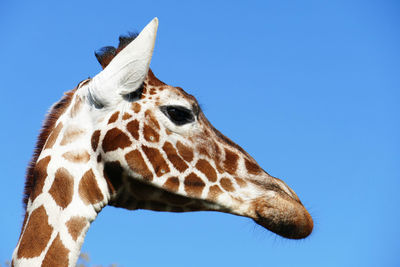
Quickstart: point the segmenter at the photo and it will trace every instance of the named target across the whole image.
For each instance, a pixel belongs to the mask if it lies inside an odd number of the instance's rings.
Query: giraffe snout
[[[269,197],[260,197],[253,201],[253,209],[254,219],[256,223],[273,232],[283,237],[294,239],[300,239],[305,238],[310,235],[313,229],[313,220],[312,218],[304,206],[303,206],[295,192],[291,189],[282,181],[280,179],[274,178],[272,183],[267,186],[269,190],[275,192],[272,196],[269,193]]]

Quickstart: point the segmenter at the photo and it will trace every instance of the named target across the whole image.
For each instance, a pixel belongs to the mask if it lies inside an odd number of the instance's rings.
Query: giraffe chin
[[[269,230],[283,237],[291,239],[302,239],[308,237],[311,233],[313,229],[313,222],[312,218],[306,209],[300,202],[285,196],[282,197],[278,195],[271,199],[265,200],[258,200],[254,202],[255,214],[255,218],[253,218],[256,223]]]

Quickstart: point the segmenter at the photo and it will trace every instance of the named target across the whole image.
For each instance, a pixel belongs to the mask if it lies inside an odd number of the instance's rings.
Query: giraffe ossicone
[[[260,225],[284,237],[298,239],[307,237],[313,230],[313,220],[295,193],[282,181],[267,174],[248,153],[214,128],[205,117],[195,98],[178,87],[172,87],[158,80],[149,68],[155,42],[158,21],[155,17],[138,36],[121,37],[118,48],[108,48],[96,55],[103,69],[97,76],[82,82],[73,90],[67,93],[50,111],[38,140],[32,162],[28,169],[25,191],[26,212],[19,241],[13,255],[13,266],[75,266],[86,233],[91,223],[106,204],[131,210],[142,209],[178,212],[208,210],[225,212],[251,218]]]

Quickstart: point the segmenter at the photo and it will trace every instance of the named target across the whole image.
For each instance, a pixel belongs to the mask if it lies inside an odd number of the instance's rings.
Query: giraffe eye
[[[194,121],[194,117],[192,111],[182,106],[161,106],[160,109],[173,123],[179,126],[189,123],[193,122]]]

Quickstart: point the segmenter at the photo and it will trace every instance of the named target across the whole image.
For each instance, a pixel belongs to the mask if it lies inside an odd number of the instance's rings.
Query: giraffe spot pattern
[[[223,161],[225,171],[229,173],[230,174],[234,174],[236,171],[237,167],[238,155],[228,149],[225,149],[225,158],[224,163]]]
[[[151,147],[149,147],[142,145],[142,148],[148,159],[152,165],[155,172],[158,177],[159,177],[169,172],[170,170],[164,158],[161,154],[159,150]]]
[[[163,149],[167,156],[169,161],[170,161],[177,170],[181,172],[185,171],[188,167],[184,160],[180,159],[182,158],[177,154],[177,152],[173,146],[170,142],[165,142],[164,146],[163,144]]]
[[[73,126],[68,128],[67,128],[64,133],[63,138],[60,143],[60,145],[64,146],[65,145],[73,142],[77,140],[84,132],[84,130]]]
[[[194,151],[183,144],[179,141],[178,141],[176,145],[177,148],[180,155],[186,162],[190,162],[192,161],[194,156],[193,152]]]
[[[141,105],[138,103],[133,103],[131,109],[132,107],[132,109],[135,113],[139,113],[141,109]]]
[[[52,148],[63,126],[63,124],[61,122],[57,124],[57,125],[53,130],[48,138],[45,146],[44,149],[48,149]]]
[[[86,219],[84,217],[80,216],[74,216],[66,222],[66,225],[69,233],[73,239],[74,240],[76,241],[79,236],[81,235],[82,231],[84,228],[88,223]]]
[[[127,120],[131,118],[133,116],[131,115],[130,114],[125,112],[122,117],[123,120]]]
[[[214,185],[210,187],[209,190],[207,198],[212,200],[216,200],[220,194],[224,193],[223,192],[219,186],[218,185]]]
[[[102,145],[103,151],[106,152],[112,151],[117,149],[120,148],[122,149],[131,145],[131,142],[128,136],[123,132],[117,128],[113,128],[107,132],[103,140]]]
[[[73,194],[73,188],[74,180],[71,174],[64,168],[60,168],[56,171],[54,180],[49,192],[55,201],[57,205],[64,209],[65,208],[69,205],[72,200]]]
[[[91,144],[93,151],[97,152],[96,151],[98,146],[100,134],[100,130],[97,130],[92,134],[91,139]]]
[[[48,223],[48,216],[45,210],[44,206],[40,206],[32,212],[29,219],[21,240],[17,253],[19,258],[31,258],[39,256],[46,247],[50,239],[53,229]]]
[[[144,180],[150,181],[153,179],[153,175],[151,171],[150,171],[141,154],[139,150],[133,150],[124,156],[131,170],[138,174],[142,176]]]
[[[196,197],[200,197],[205,186],[205,184],[202,179],[195,174],[194,173],[190,173],[189,175],[185,177],[184,184],[185,191],[189,194],[188,195]]]
[[[128,132],[129,132],[134,139],[138,140],[139,138],[139,122],[137,120],[133,120],[129,122],[126,127],[127,127]]]
[[[153,115],[153,114],[150,110],[146,110],[145,115],[152,127],[156,128],[158,131],[160,128],[160,127],[158,123],[158,122]]]
[[[217,180],[217,174],[215,170],[208,161],[207,161],[203,159],[199,159],[195,167],[200,171],[207,177],[210,182],[216,182]]]
[[[56,237],[53,241],[48,251],[47,252],[45,257],[41,266],[44,267],[51,267],[56,266],[67,267],[69,259],[68,258],[69,251],[63,244],[60,238],[61,237],[58,233]]]
[[[33,172],[34,179],[35,183],[32,191],[30,196],[32,203],[38,195],[42,193],[43,188],[45,180],[47,176],[47,171],[48,165],[52,157],[48,156],[39,161],[36,165]]]
[[[113,114],[112,115],[109,119],[108,124],[110,124],[114,122],[118,119],[119,113],[119,111],[118,111]]]
[[[146,124],[144,124],[143,129],[143,133],[145,140],[149,142],[153,142],[155,143],[159,142],[159,134],[151,127]]]
[[[245,158],[245,164],[247,171],[251,174],[255,175],[260,174],[262,170],[261,169],[257,164],[250,161],[249,159]]]
[[[89,161],[90,157],[89,153],[85,150],[75,150],[66,152],[62,155],[66,160],[76,163],[86,163]]]
[[[247,186],[247,182],[245,180],[238,177],[236,177],[234,178],[237,184],[242,188]]]
[[[93,172],[91,168],[84,174],[79,183],[79,187],[78,189],[79,195],[83,201],[86,205],[93,204],[95,204],[103,200],[103,195],[100,189],[99,188]]]
[[[167,179],[163,186],[167,189],[173,192],[176,192],[178,190],[179,186],[180,183],[178,178],[176,177],[171,177]]]
[[[230,179],[226,178],[221,178],[220,180],[220,184],[222,187],[224,189],[229,192],[231,192],[235,191],[235,190],[232,183]]]

